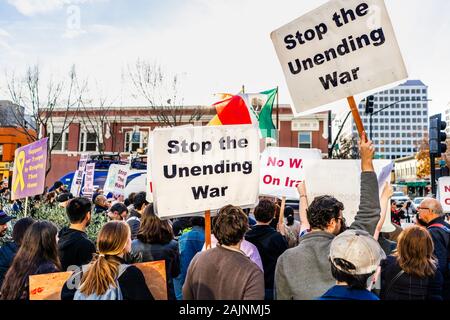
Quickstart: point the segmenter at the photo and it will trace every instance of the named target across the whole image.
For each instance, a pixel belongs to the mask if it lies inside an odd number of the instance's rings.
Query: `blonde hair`
[[[402,231],[399,236],[398,241],[397,249],[394,255],[395,255],[400,267],[408,274],[416,276],[421,278],[435,275],[437,262],[433,255],[434,247],[432,239],[429,233],[425,228],[418,226],[411,226]]]
[[[131,232],[128,224],[122,221],[112,221],[105,224],[100,231],[97,240],[97,245],[98,253],[90,264],[88,271],[84,273],[81,283],[80,292],[86,295],[95,294],[100,295],[104,294],[108,289],[110,285],[116,286],[116,280],[118,273],[120,262],[117,258],[119,254],[123,253],[126,245],[131,236]]]

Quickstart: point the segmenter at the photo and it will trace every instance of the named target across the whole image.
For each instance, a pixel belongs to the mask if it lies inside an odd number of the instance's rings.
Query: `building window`
[[[311,132],[299,132],[298,139],[299,148],[312,148],[312,136]]]
[[[54,146],[52,151],[67,151],[68,149],[69,133],[67,132],[61,133],[63,132],[54,132],[50,134],[50,146]]]
[[[83,131],[80,135],[80,144],[79,151],[81,152],[94,151],[98,151],[97,136],[96,132],[91,132],[93,133]]]
[[[127,131],[125,135],[125,152],[133,152],[137,151],[137,149],[141,148],[146,148],[148,143],[148,132],[144,131],[132,132],[134,131]]]

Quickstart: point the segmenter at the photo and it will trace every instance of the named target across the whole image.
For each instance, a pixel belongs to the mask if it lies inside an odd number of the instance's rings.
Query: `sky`
[[[92,96],[102,95],[117,105],[144,105],[143,101],[134,95],[127,69],[140,59],[161,65],[167,76],[178,75],[180,82],[180,94],[184,99],[184,105],[206,105],[214,102],[214,93],[237,93],[244,84],[246,92],[259,92],[279,86],[279,103],[291,103],[286,83],[270,37],[271,32],[323,4],[326,0],[159,0],[0,0],[0,100],[8,98],[5,86],[6,75],[19,74],[29,66],[38,64],[44,77],[63,77],[74,63],[80,78],[89,81]],[[429,86],[429,93],[431,114],[445,111],[450,101],[449,79],[450,67],[450,26],[448,16],[450,0],[385,0],[410,79],[419,79]]]

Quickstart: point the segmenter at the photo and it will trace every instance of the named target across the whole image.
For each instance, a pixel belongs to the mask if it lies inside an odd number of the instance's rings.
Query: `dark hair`
[[[288,206],[286,206],[284,210],[284,216],[286,217],[287,221],[287,225],[290,226],[294,224],[294,209],[292,207]]]
[[[128,198],[127,198],[130,203],[131,204],[135,203],[134,202],[134,199],[136,195],[136,194],[137,193],[133,192],[129,194]]]
[[[230,205],[228,205],[220,209],[220,210],[213,226],[213,233],[217,239],[219,244],[224,245],[235,245],[241,241],[249,228],[248,221],[247,217],[241,208]]]
[[[192,217],[191,216],[190,221],[191,226],[195,226],[204,227],[205,225],[205,219],[202,217]]]
[[[260,222],[266,223],[271,221],[274,217],[276,208],[274,203],[272,201],[265,199],[259,201],[258,205],[255,207],[254,212],[255,219]]]
[[[65,202],[69,200],[74,198],[72,194],[73,193],[62,193],[58,195],[56,199],[57,202],[62,203],[60,202]]]
[[[351,288],[349,289],[362,290],[367,290],[367,282],[370,276],[374,274],[374,273],[359,275],[353,275],[340,270],[332,263],[330,263],[331,265],[331,269],[332,275],[337,281],[341,282],[345,282]],[[344,261],[346,265],[351,263],[342,259],[339,259]]]
[[[129,199],[127,197],[124,201],[124,205],[128,207],[131,203]]]
[[[148,203],[148,201],[146,199],[146,194],[145,192],[141,192],[137,194],[136,194],[133,200],[134,209],[137,210],[141,210],[143,205],[149,204]]]
[[[61,181],[56,181],[53,186],[54,189],[57,189],[64,185]]]
[[[336,219],[340,217],[340,211],[345,209],[344,208],[343,204],[332,196],[325,195],[316,197],[310,205],[307,210],[307,218],[311,228],[314,229],[318,229],[325,230],[332,219]]]
[[[79,198],[72,199],[69,203],[66,209],[67,214],[71,223],[79,223],[83,221],[87,215],[87,213],[91,211],[92,209],[92,205],[90,201],[88,199],[79,197]]]
[[[19,248],[22,243],[23,238],[27,230],[35,221],[35,220],[30,217],[26,217],[17,221],[14,225],[12,233],[12,238]]]
[[[159,219],[154,213],[153,204],[151,204],[146,207],[142,216],[139,231],[137,235],[137,239],[144,243],[153,244],[165,244],[169,242],[174,239],[174,235],[171,227],[168,221]]]
[[[56,236],[58,231],[56,226],[52,223],[48,221],[39,221],[32,224],[25,233],[22,244],[19,249],[14,259],[10,268],[6,274],[1,290],[1,300],[19,300],[26,291],[30,275],[34,275],[40,266],[45,263],[53,263],[57,269],[61,269],[60,262],[58,256],[58,249],[56,240]]]
[[[128,209],[126,205],[122,203],[119,202],[119,203],[114,204],[110,209],[109,211],[115,213],[113,212],[118,212],[119,215],[123,213],[125,210],[128,214]]]

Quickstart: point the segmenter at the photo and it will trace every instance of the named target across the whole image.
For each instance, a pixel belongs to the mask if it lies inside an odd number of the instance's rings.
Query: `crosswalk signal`
[[[437,157],[440,157],[442,153],[445,153],[447,149],[446,143],[447,135],[445,131],[447,125],[445,121],[442,121],[442,117],[440,113],[431,117],[430,118],[429,139],[430,155],[433,155]]]
[[[370,97],[369,95],[366,99],[365,114],[372,114],[374,110],[374,100],[375,98],[372,94]]]

